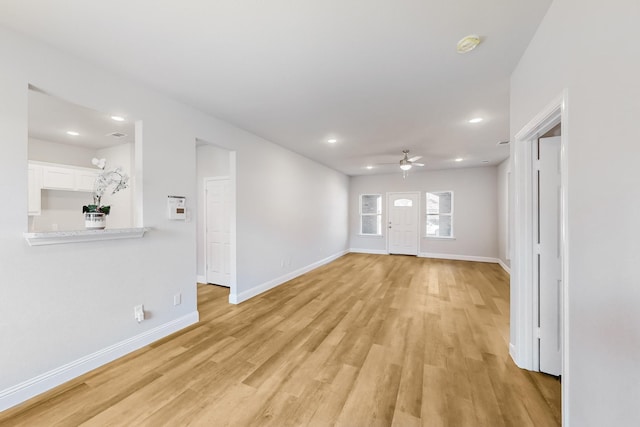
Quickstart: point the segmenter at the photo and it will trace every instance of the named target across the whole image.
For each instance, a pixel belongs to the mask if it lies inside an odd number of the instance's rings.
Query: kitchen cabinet
[[[57,190],[74,191],[93,192],[95,181],[98,176],[100,171],[95,169],[67,165],[30,161],[28,167],[40,168],[42,175],[41,188],[48,190]]]
[[[64,190],[75,190],[75,174],[73,169],[65,167],[53,166],[43,166],[43,181],[42,187],[43,189]]]
[[[99,173],[94,170],[76,170],[74,178],[75,191],[93,192],[95,184],[96,179]]]
[[[28,168],[28,199],[29,203],[28,212],[29,215],[41,215],[41,190],[55,190],[89,192],[93,192],[96,179],[100,172],[99,170],[74,166],[34,161],[29,161]]]
[[[28,169],[28,215],[41,215],[41,201],[42,179],[42,168],[36,165],[29,164]]]

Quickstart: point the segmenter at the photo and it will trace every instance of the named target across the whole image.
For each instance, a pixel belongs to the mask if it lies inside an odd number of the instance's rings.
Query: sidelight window
[[[426,237],[453,238],[453,191],[444,191],[440,192],[426,192]]]

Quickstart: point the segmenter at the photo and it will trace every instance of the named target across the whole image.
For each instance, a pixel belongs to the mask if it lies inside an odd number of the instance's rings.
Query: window
[[[444,191],[440,192],[426,192],[426,237],[453,238],[453,191]]]
[[[365,235],[375,235],[380,236],[382,228],[382,196],[373,194],[365,194],[360,196],[360,234]]]
[[[413,203],[414,202],[410,199],[398,199],[394,201],[394,207],[412,207]]]

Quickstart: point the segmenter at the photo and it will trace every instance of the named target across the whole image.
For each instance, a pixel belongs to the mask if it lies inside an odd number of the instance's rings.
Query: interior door
[[[414,192],[412,193],[390,193],[388,197],[388,252],[392,254],[417,255],[418,251],[419,229],[419,208],[420,192]]]
[[[208,179],[205,184],[206,216],[206,282],[228,287],[230,286],[230,211],[229,207],[230,199],[230,179]]]
[[[562,300],[560,225],[561,176],[560,171],[560,137],[539,138],[538,147],[538,245],[539,250],[538,259],[539,317],[539,351],[540,371],[554,375],[561,375],[562,353],[562,339],[561,328]]]

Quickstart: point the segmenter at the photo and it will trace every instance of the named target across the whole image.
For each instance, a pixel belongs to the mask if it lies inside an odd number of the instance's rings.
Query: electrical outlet
[[[181,304],[181,293],[176,293],[173,298],[173,302],[174,306],[177,306]]]
[[[145,316],[144,309],[143,305],[138,305],[134,307],[134,316],[135,320],[139,323],[144,320]]]

